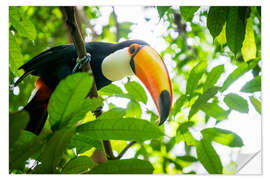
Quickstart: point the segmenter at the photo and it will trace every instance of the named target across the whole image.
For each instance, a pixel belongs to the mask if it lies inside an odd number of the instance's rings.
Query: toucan
[[[168,71],[160,55],[147,43],[141,40],[129,40],[118,43],[95,42],[85,43],[86,50],[91,56],[90,64],[96,84],[97,90],[98,90],[110,84],[111,82],[120,80],[127,76],[136,75],[150,93],[159,113],[160,125],[164,123],[168,116],[172,105],[172,90],[171,83]],[[39,54],[23,65],[18,69],[24,69],[24,74],[15,82],[15,86],[24,79],[29,74],[34,75],[39,77],[35,84],[36,93],[24,108],[30,114],[30,121],[25,129],[36,134],[40,133],[44,125],[47,118],[47,106],[52,93],[60,81],[69,75],[73,73],[74,68],[77,64],[76,61],[77,57],[76,50],[73,44],[69,44],[67,45],[62,45],[51,48]],[[79,68],[75,73],[81,71]]]

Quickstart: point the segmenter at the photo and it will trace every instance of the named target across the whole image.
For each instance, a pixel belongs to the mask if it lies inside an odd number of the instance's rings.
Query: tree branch
[[[60,7],[61,11],[62,11],[64,20],[68,28],[72,38],[76,51],[77,54],[79,58],[82,58],[88,55],[86,50],[84,41],[82,37],[81,32],[76,19],[77,15],[76,8],[72,6],[68,7]],[[94,155],[93,155],[92,159],[97,163],[105,162],[107,159],[105,154],[100,151],[95,151]],[[95,82],[93,81],[92,87],[88,95],[90,98],[94,97],[98,97],[98,95]],[[82,71],[87,72],[91,71],[91,67],[89,61],[82,69]],[[112,152],[111,146],[110,146],[104,145],[105,151],[106,152]],[[101,112],[96,115],[98,116],[102,113]],[[111,145],[109,144],[111,143],[107,142],[107,144]],[[103,144],[106,144],[104,142],[103,140]]]
[[[77,54],[79,58],[82,58],[87,55],[87,53],[83,39],[78,26],[76,18],[76,8],[74,7],[60,7],[63,13],[63,17],[67,25],[73,41]],[[89,68],[90,70],[90,65]]]
[[[107,158],[110,160],[114,160],[115,158],[113,154],[113,153],[110,141],[108,140],[103,140],[103,144],[105,151],[107,155]]]

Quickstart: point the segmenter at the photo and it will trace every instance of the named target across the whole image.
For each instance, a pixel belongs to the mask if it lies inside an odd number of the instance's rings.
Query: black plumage
[[[22,81],[27,75],[31,74],[39,77],[37,88],[37,93],[32,99],[24,108],[24,110],[28,111],[30,115],[30,121],[26,129],[36,134],[39,134],[43,127],[47,118],[47,107],[51,93],[52,93],[60,81],[72,73],[72,71],[76,64],[76,60],[77,56],[75,48],[73,44],[63,45],[51,48],[41,53],[33,58],[25,64],[18,69],[24,69],[24,75],[18,79],[18,81],[14,84],[16,85]],[[107,85],[112,82],[103,76],[101,69],[101,65],[105,57],[106,57],[116,51],[124,48],[129,46],[134,43],[142,45],[149,45],[145,42],[140,40],[129,40],[117,44],[101,42],[96,42],[86,43],[85,46],[87,51],[91,56],[91,61],[90,63],[93,73],[96,84],[98,90]]]
[[[63,45],[52,48],[47,50],[36,56],[18,69],[24,69],[25,73],[18,81],[19,82],[29,74],[35,75],[40,77],[42,81],[52,89],[55,89],[60,80],[61,80],[71,73],[76,63],[77,54],[75,48],[73,44]],[[111,81],[104,77],[101,71],[101,65],[105,57],[106,57],[116,51],[130,46],[131,44],[136,43],[142,45],[149,45],[145,42],[140,40],[130,40],[115,44],[111,43],[97,42],[86,43],[85,46],[87,51],[91,56],[91,66],[94,76],[97,87],[98,90],[103,87],[111,83]]]

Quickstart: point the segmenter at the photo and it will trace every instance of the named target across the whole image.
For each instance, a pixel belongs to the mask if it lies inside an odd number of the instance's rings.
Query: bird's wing
[[[74,58],[76,58],[76,52],[74,46],[74,45],[69,44],[71,45],[63,45],[51,48],[43,52],[36,56],[26,63],[19,68],[20,69],[24,69],[25,73],[15,82],[15,86],[19,84],[27,75],[32,74],[36,75],[35,71],[39,70],[40,68],[44,68],[44,66],[50,66],[56,65],[64,61],[71,60]]]

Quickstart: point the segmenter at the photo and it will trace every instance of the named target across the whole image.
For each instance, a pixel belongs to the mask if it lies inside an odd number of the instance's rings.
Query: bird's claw
[[[77,62],[75,66],[72,71],[72,73],[75,73],[77,70],[82,68],[83,66],[91,61],[91,56],[88,52],[87,55],[82,58],[80,58],[78,57],[76,61]]]

